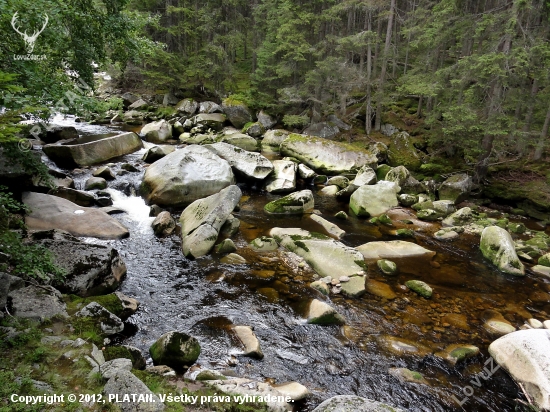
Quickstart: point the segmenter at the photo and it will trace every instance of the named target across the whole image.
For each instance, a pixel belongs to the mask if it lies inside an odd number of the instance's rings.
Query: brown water
[[[240,231],[234,238],[239,253],[248,260],[246,265],[224,265],[219,262],[220,256],[212,254],[196,260],[188,260],[181,255],[179,237],[155,238],[149,227],[151,219],[135,213],[116,215],[131,231],[130,239],[106,242],[119,250],[128,268],[128,275],[120,291],[141,301],[140,310],[127,322],[126,338],[117,340],[136,346],[146,354],[150,345],[163,333],[176,329],[192,334],[201,342],[202,350],[198,363],[205,367],[240,376],[280,383],[295,380],[307,386],[314,393],[310,399],[296,408],[307,412],[328,397],[341,394],[354,394],[389,403],[411,411],[515,411],[517,405],[514,398],[524,398],[513,381],[501,370],[487,380],[475,378],[489,358],[487,347],[493,339],[482,327],[487,311],[496,310],[517,328],[528,318],[548,319],[550,312],[550,285],[528,273],[524,279],[504,276],[488,265],[479,252],[479,237],[462,234],[458,241],[444,242],[436,241],[431,237],[438,225],[414,220],[413,210],[396,208],[390,215],[395,223],[395,227],[377,226],[355,216],[344,222],[331,217],[340,210],[348,211],[347,203],[328,197],[315,195],[315,208],[347,232],[342,241],[351,247],[375,240],[394,240],[391,230],[408,226],[417,232],[413,241],[437,253],[433,261],[406,259],[397,262],[400,273],[394,277],[383,276],[369,261],[369,278],[388,285],[398,297],[390,300],[368,293],[356,300],[331,295],[332,304],[348,319],[345,327],[307,325],[304,318],[309,301],[318,296],[308,285],[314,278],[313,271],[297,269],[285,251],[257,254],[247,248],[248,242],[275,227],[298,227],[313,231],[323,230],[307,217],[278,217],[265,214],[262,206],[276,197],[242,183],[243,196],[237,216],[242,221]],[[265,356],[262,361],[239,356],[240,348],[228,329],[233,323],[254,326]],[[481,354],[453,368],[433,354],[454,343],[472,344],[481,347]],[[401,383],[387,372],[389,367],[406,367],[422,373],[430,384]],[[427,300],[403,289],[402,285],[409,279],[421,279],[434,287],[434,296]],[[140,184],[142,173],[133,173],[118,177],[108,186],[128,194]],[[130,208],[142,204],[138,198],[122,196],[120,202]],[[117,165],[124,161],[139,162],[140,153],[116,159]],[[81,186],[92,170],[73,177]],[[398,351],[386,336],[393,336],[403,342]],[[464,395],[463,388],[471,386],[474,392],[469,398]],[[239,360],[238,366],[228,366],[232,356]],[[418,349],[414,354],[402,351],[412,346]],[[173,217],[178,218],[182,210],[172,210]],[[300,188],[320,189],[303,183]],[[401,223],[400,219],[411,219],[413,224]]]

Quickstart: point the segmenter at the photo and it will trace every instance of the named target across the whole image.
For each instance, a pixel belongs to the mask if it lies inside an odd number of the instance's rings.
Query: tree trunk
[[[546,116],[542,131],[534,154],[534,160],[540,160],[542,156],[545,146],[545,142],[547,138],[549,130],[550,124],[550,105],[546,115]]]
[[[538,80],[534,78],[532,86],[526,115],[525,116],[525,122],[522,131],[521,135],[517,142],[517,151],[522,157],[525,152],[528,142],[529,138],[529,134],[531,127],[535,103],[535,98],[538,91]]]
[[[371,86],[372,64],[372,45],[371,45],[370,39],[367,45],[367,88],[366,111],[365,130],[368,137],[371,133],[372,123],[372,119],[371,96]],[[367,16],[367,30],[370,32],[372,29],[372,15],[371,11],[368,11]]]
[[[377,104],[375,124],[375,130],[379,131],[381,127],[382,103],[388,60],[388,54],[390,46],[392,33],[393,24],[394,16],[394,12],[396,0],[391,0],[390,9],[385,43],[380,78],[379,83],[379,87],[377,93]]]

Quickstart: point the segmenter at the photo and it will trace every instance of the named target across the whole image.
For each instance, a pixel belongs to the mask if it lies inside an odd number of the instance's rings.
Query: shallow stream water
[[[388,403],[410,411],[515,411],[515,398],[524,398],[515,383],[501,369],[486,380],[478,375],[489,361],[487,348],[493,338],[481,327],[488,310],[497,310],[517,328],[529,317],[547,318],[550,313],[550,285],[529,273],[525,278],[512,278],[498,273],[480,256],[478,235],[461,235],[459,240],[444,243],[431,238],[440,225],[417,221],[411,209],[396,209],[391,214],[395,227],[378,226],[352,216],[346,221],[336,220],[332,215],[341,210],[348,212],[348,204],[317,193],[320,188],[302,183],[301,188],[310,188],[315,194],[315,208],[348,233],[341,242],[353,247],[374,240],[396,240],[391,231],[404,226],[415,229],[415,242],[438,253],[431,262],[412,259],[398,261],[399,276],[385,277],[376,269],[375,262],[369,263],[369,278],[389,285],[398,297],[391,301],[368,293],[356,300],[331,295],[332,303],[347,320],[345,327],[307,325],[305,313],[310,301],[319,295],[307,286],[314,278],[313,272],[295,268],[285,252],[256,254],[246,247],[248,242],[276,227],[298,227],[313,231],[324,231],[306,215],[299,217],[268,216],[263,210],[264,204],[277,197],[245,184],[239,184],[243,192],[240,209],[235,215],[241,220],[240,232],[233,238],[238,251],[249,263],[242,265],[224,265],[216,253],[194,260],[187,259],[181,254],[179,237],[156,238],[150,226],[149,209],[141,198],[134,196],[143,175],[141,156],[145,150],[112,161],[115,173],[123,162],[135,163],[142,172],[124,174],[108,184],[115,206],[127,212],[114,216],[130,229],[131,237],[118,241],[85,240],[92,243],[108,244],[118,250],[126,263],[128,274],[119,290],[141,302],[140,310],[128,320],[124,334],[115,341],[139,347],[144,354],[159,336],[170,330],[179,330],[195,336],[201,342],[202,352],[197,363],[209,369],[216,369],[228,374],[277,383],[296,381],[308,387],[314,394],[309,400],[296,406],[296,410],[310,411],[323,400],[335,395],[353,394]],[[253,325],[265,356],[262,361],[239,356],[241,349],[230,331],[230,325]],[[471,344],[481,347],[481,354],[455,367],[432,354],[454,343]],[[95,126],[57,117],[56,124],[74,125],[84,136],[116,132],[122,129],[111,126]],[[403,383],[388,373],[390,367],[405,367],[422,373],[429,384]],[[402,285],[409,279],[421,279],[434,287],[434,296],[427,300],[403,289]],[[65,170],[75,181],[76,189],[82,189],[94,168],[77,173]],[[182,209],[170,210],[177,220]],[[395,344],[387,336],[397,337],[403,343]],[[401,223],[406,219],[412,220],[413,224]]]

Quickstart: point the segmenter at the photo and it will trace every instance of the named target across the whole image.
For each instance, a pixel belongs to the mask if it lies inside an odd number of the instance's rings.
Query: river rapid
[[[108,185],[115,207],[126,211],[114,216],[130,229],[130,238],[116,241],[84,240],[91,243],[107,244],[117,249],[124,260],[129,272],[119,291],[140,301],[140,310],[127,321],[125,331],[113,341],[136,346],[147,356],[149,347],[164,333],[171,330],[186,332],[199,340],[202,350],[197,364],[226,374],[276,383],[297,381],[309,388],[313,394],[308,400],[296,406],[296,411],[310,411],[323,400],[335,395],[354,394],[390,404],[411,411],[455,411],[504,412],[516,410],[516,398],[524,399],[520,390],[507,374],[492,364],[487,348],[493,338],[482,328],[486,310],[497,310],[517,328],[529,317],[543,317],[550,313],[550,286],[529,273],[524,279],[503,276],[484,260],[479,249],[479,236],[463,234],[458,240],[446,243],[432,239],[440,224],[417,221],[411,209],[397,209],[388,214],[395,222],[410,219],[414,224],[396,223],[394,227],[378,226],[352,216],[345,222],[332,217],[339,210],[349,211],[347,203],[319,194],[320,188],[303,182],[297,189],[311,189],[315,195],[315,209],[348,233],[341,241],[351,247],[375,240],[396,240],[391,231],[401,227],[414,228],[417,243],[437,253],[433,261],[398,260],[399,275],[392,277],[383,276],[375,266],[369,265],[369,278],[388,284],[398,297],[391,300],[368,293],[358,299],[347,299],[340,295],[331,296],[332,303],[348,322],[345,327],[308,325],[305,321],[306,308],[317,293],[307,285],[314,279],[311,271],[292,272],[288,264],[288,254],[280,251],[258,255],[247,249],[248,242],[276,227],[298,227],[313,231],[322,231],[308,216],[278,217],[265,214],[263,206],[276,197],[248,184],[238,183],[243,192],[239,211],[234,214],[241,222],[240,231],[233,238],[238,251],[249,263],[242,265],[221,264],[219,255],[212,253],[195,261],[183,257],[178,234],[159,239],[153,234],[148,206],[136,194],[144,172],[142,156],[146,149],[111,161],[115,173],[125,161],[137,165],[140,172],[120,175]],[[265,356],[262,361],[240,356],[241,348],[229,328],[237,324],[253,326]],[[481,354],[454,367],[433,354],[452,344],[476,344],[481,350]],[[55,124],[75,126],[81,135],[116,134],[122,127],[75,123],[73,118],[56,117]],[[434,287],[434,296],[429,301],[401,287],[409,279],[421,279]],[[387,371],[395,367],[405,367],[423,374],[428,384],[401,382]],[[76,188],[81,190],[95,168],[76,171],[59,169],[43,155],[48,166],[69,174],[75,181]],[[177,220],[182,210],[172,209],[171,215]],[[391,336],[398,338],[401,343],[390,340]],[[522,220],[528,226],[535,222]],[[124,130],[140,131],[125,126]]]

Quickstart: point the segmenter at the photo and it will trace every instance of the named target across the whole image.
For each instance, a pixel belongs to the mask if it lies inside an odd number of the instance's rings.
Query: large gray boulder
[[[141,133],[148,142],[157,143],[163,143],[168,140],[172,139],[172,125],[167,122],[167,121],[163,119],[158,121],[150,123],[146,125],[142,128]]]
[[[301,257],[322,277],[330,276],[337,279],[343,276],[351,277],[365,275],[365,268],[363,255],[353,248],[347,246],[342,243],[323,235],[315,233],[313,234],[305,230],[296,228],[272,228],[269,234],[276,240],[278,244]]]
[[[226,116],[220,113],[212,113],[210,114],[206,113],[202,113],[195,116],[192,121],[195,126],[199,125],[205,127],[206,129],[210,128],[210,129],[218,131],[222,129],[224,124],[226,120]]]
[[[32,212],[25,217],[25,223],[30,230],[43,230],[58,229],[66,231],[75,236],[82,237],[94,237],[102,239],[120,239],[129,236],[129,231],[117,220],[113,218],[106,213],[98,209],[83,207],[77,205],[65,199],[58,197],[40,193],[26,192],[22,196],[23,203],[29,207]]]
[[[364,185],[360,187],[351,195],[349,207],[357,216],[364,216],[368,217],[373,216],[377,216],[385,213],[392,208],[398,206],[397,194],[400,190],[399,186],[392,182],[384,181],[380,181],[373,185]]]
[[[360,397],[351,395],[339,395],[326,400],[314,409],[313,412],[403,412],[402,410],[386,404]]]
[[[62,141],[52,144],[45,145],[43,148],[44,153],[59,166],[70,168],[77,166],[88,166],[106,161],[107,160],[137,151],[143,147],[143,143],[139,136],[132,132],[126,132],[115,136],[97,139],[90,137],[85,137],[75,140]]]
[[[187,98],[180,101],[176,104],[175,109],[179,112],[183,114],[191,116],[191,115],[195,114],[199,106],[198,102],[194,101],[193,99]]]
[[[452,176],[447,179],[439,186],[438,190],[439,200],[450,200],[457,204],[467,199],[469,195],[473,185],[472,178],[468,175],[464,173],[460,173]]]
[[[171,145],[155,145],[147,150],[147,152],[143,155],[142,160],[148,163],[152,163],[158,160],[175,151],[176,147]]]
[[[208,253],[214,245],[217,239],[220,229],[236,206],[240,200],[242,193],[238,186],[232,185],[222,190],[218,193],[196,201],[189,205],[182,213],[180,218],[182,243],[182,250],[185,256],[198,257],[202,256]]]
[[[66,304],[63,302],[61,292],[50,286],[36,286],[32,285],[24,288],[20,288],[12,291],[8,294],[8,306],[12,315],[17,317],[26,318],[40,322],[55,316],[61,316],[68,317],[66,310]]]
[[[491,261],[499,270],[507,274],[518,276],[525,276],[525,271],[524,266],[518,258],[513,241],[509,233],[504,229],[497,226],[489,226],[484,229],[481,235],[480,246],[481,251],[484,257]]]
[[[273,170],[274,166],[270,161],[261,154],[247,151],[227,143],[221,142],[204,146],[210,150],[223,159],[224,159],[237,171],[248,177],[261,180],[266,178]]]
[[[253,117],[248,108],[245,104],[233,98],[229,97],[222,102],[222,108],[227,117],[229,121],[234,127],[238,129],[242,129],[246,124],[253,121]]]
[[[267,131],[267,129],[271,129],[273,127],[277,124],[277,120],[262,110],[257,115],[258,121]]]
[[[265,211],[270,214],[280,214],[284,215],[289,214],[302,214],[313,211],[314,203],[313,193],[309,190],[303,190],[298,192],[292,193],[279,199],[267,203],[264,207]]]
[[[516,382],[520,383],[530,397],[541,410],[550,410],[550,329],[530,329],[510,333],[494,341],[489,347],[489,352],[496,362],[508,372]]]
[[[279,152],[280,150],[281,143],[289,136],[289,132],[285,130],[279,129],[270,130],[265,133],[263,138],[261,142],[261,147],[262,151],[271,152]]]
[[[296,189],[296,178],[297,164],[291,161],[283,160],[275,160],[273,163],[274,170],[270,177],[267,179],[265,188],[267,192],[276,194],[279,193],[285,193],[290,192]]]
[[[179,370],[191,366],[199,357],[201,350],[199,342],[193,337],[181,332],[175,331],[170,331],[161,336],[149,349],[153,361],[155,365],[166,365]]]
[[[235,183],[235,179],[231,167],[228,162],[222,159],[207,148],[196,145],[191,145],[167,155],[150,166],[146,170],[141,187],[141,192],[148,203],[152,203],[167,206],[184,206],[198,199],[217,193],[222,189]]]
[[[82,242],[70,235],[55,234],[50,232],[47,236],[35,242],[49,250],[52,254],[54,263],[65,272],[65,276],[62,280],[54,279],[52,284],[63,293],[87,296],[102,295],[116,290],[126,273],[126,267],[117,250],[105,245],[91,244]]]
[[[222,113],[223,111],[221,107],[221,106],[214,102],[210,101],[205,101],[200,103],[199,108],[199,113],[204,113],[208,114],[217,113]]]
[[[288,138],[283,141],[279,149],[283,155],[293,157],[315,170],[319,172],[330,174],[352,173],[357,171],[362,167],[366,165],[374,168],[377,164],[376,157],[367,151],[346,143],[330,141],[321,138],[296,134],[291,134]]]
[[[158,396],[151,391],[145,384],[129,371],[122,369],[118,369],[108,381],[103,390],[103,394],[107,396],[112,395],[117,396],[120,401],[115,404],[123,412],[160,412],[164,411],[165,407]],[[125,395],[127,395],[127,399],[132,399],[133,396],[140,395],[144,395],[144,398],[151,401],[145,402],[134,402],[130,400],[125,400]]]

